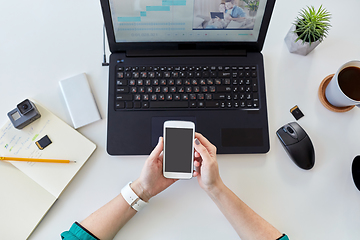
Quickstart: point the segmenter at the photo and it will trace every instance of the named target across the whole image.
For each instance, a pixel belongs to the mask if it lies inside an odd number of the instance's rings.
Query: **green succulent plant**
[[[331,26],[330,23],[331,14],[321,5],[317,11],[315,9],[313,6],[304,8],[299,12],[299,16],[297,17],[295,22],[293,23],[296,27],[294,32],[298,35],[298,37],[295,42],[301,39],[303,43],[307,42],[311,45],[312,42],[321,41],[326,38],[329,30]]]

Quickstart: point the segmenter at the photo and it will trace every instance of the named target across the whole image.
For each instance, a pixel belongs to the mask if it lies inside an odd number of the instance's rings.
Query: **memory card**
[[[290,109],[290,111],[296,120],[298,120],[304,116],[304,115],[298,107],[297,105],[295,106],[294,107]]]
[[[38,147],[41,151],[42,150],[52,143],[52,142],[46,134],[45,136],[36,142],[35,143]]]

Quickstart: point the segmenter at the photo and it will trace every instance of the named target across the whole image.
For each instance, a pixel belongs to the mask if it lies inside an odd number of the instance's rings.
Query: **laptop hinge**
[[[246,56],[246,50],[128,50],[125,54],[129,57],[154,57],[175,56],[179,56],[183,57],[188,56],[242,56]]]

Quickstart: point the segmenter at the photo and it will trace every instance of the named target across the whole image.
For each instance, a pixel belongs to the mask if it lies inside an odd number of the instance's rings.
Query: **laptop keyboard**
[[[116,83],[115,106],[116,110],[143,110],[196,109],[259,109],[258,78],[257,66],[151,66],[118,66],[116,69]]]

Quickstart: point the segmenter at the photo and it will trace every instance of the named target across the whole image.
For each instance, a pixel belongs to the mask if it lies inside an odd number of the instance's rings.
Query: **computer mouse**
[[[279,139],[289,156],[297,166],[303,169],[308,170],[314,166],[315,162],[315,153],[313,145],[310,138],[302,127],[296,122],[292,122],[285,125],[279,129],[276,133]]]
[[[358,156],[356,156],[353,161],[352,166],[352,172],[353,180],[355,184],[355,185],[360,192],[360,155]]]

